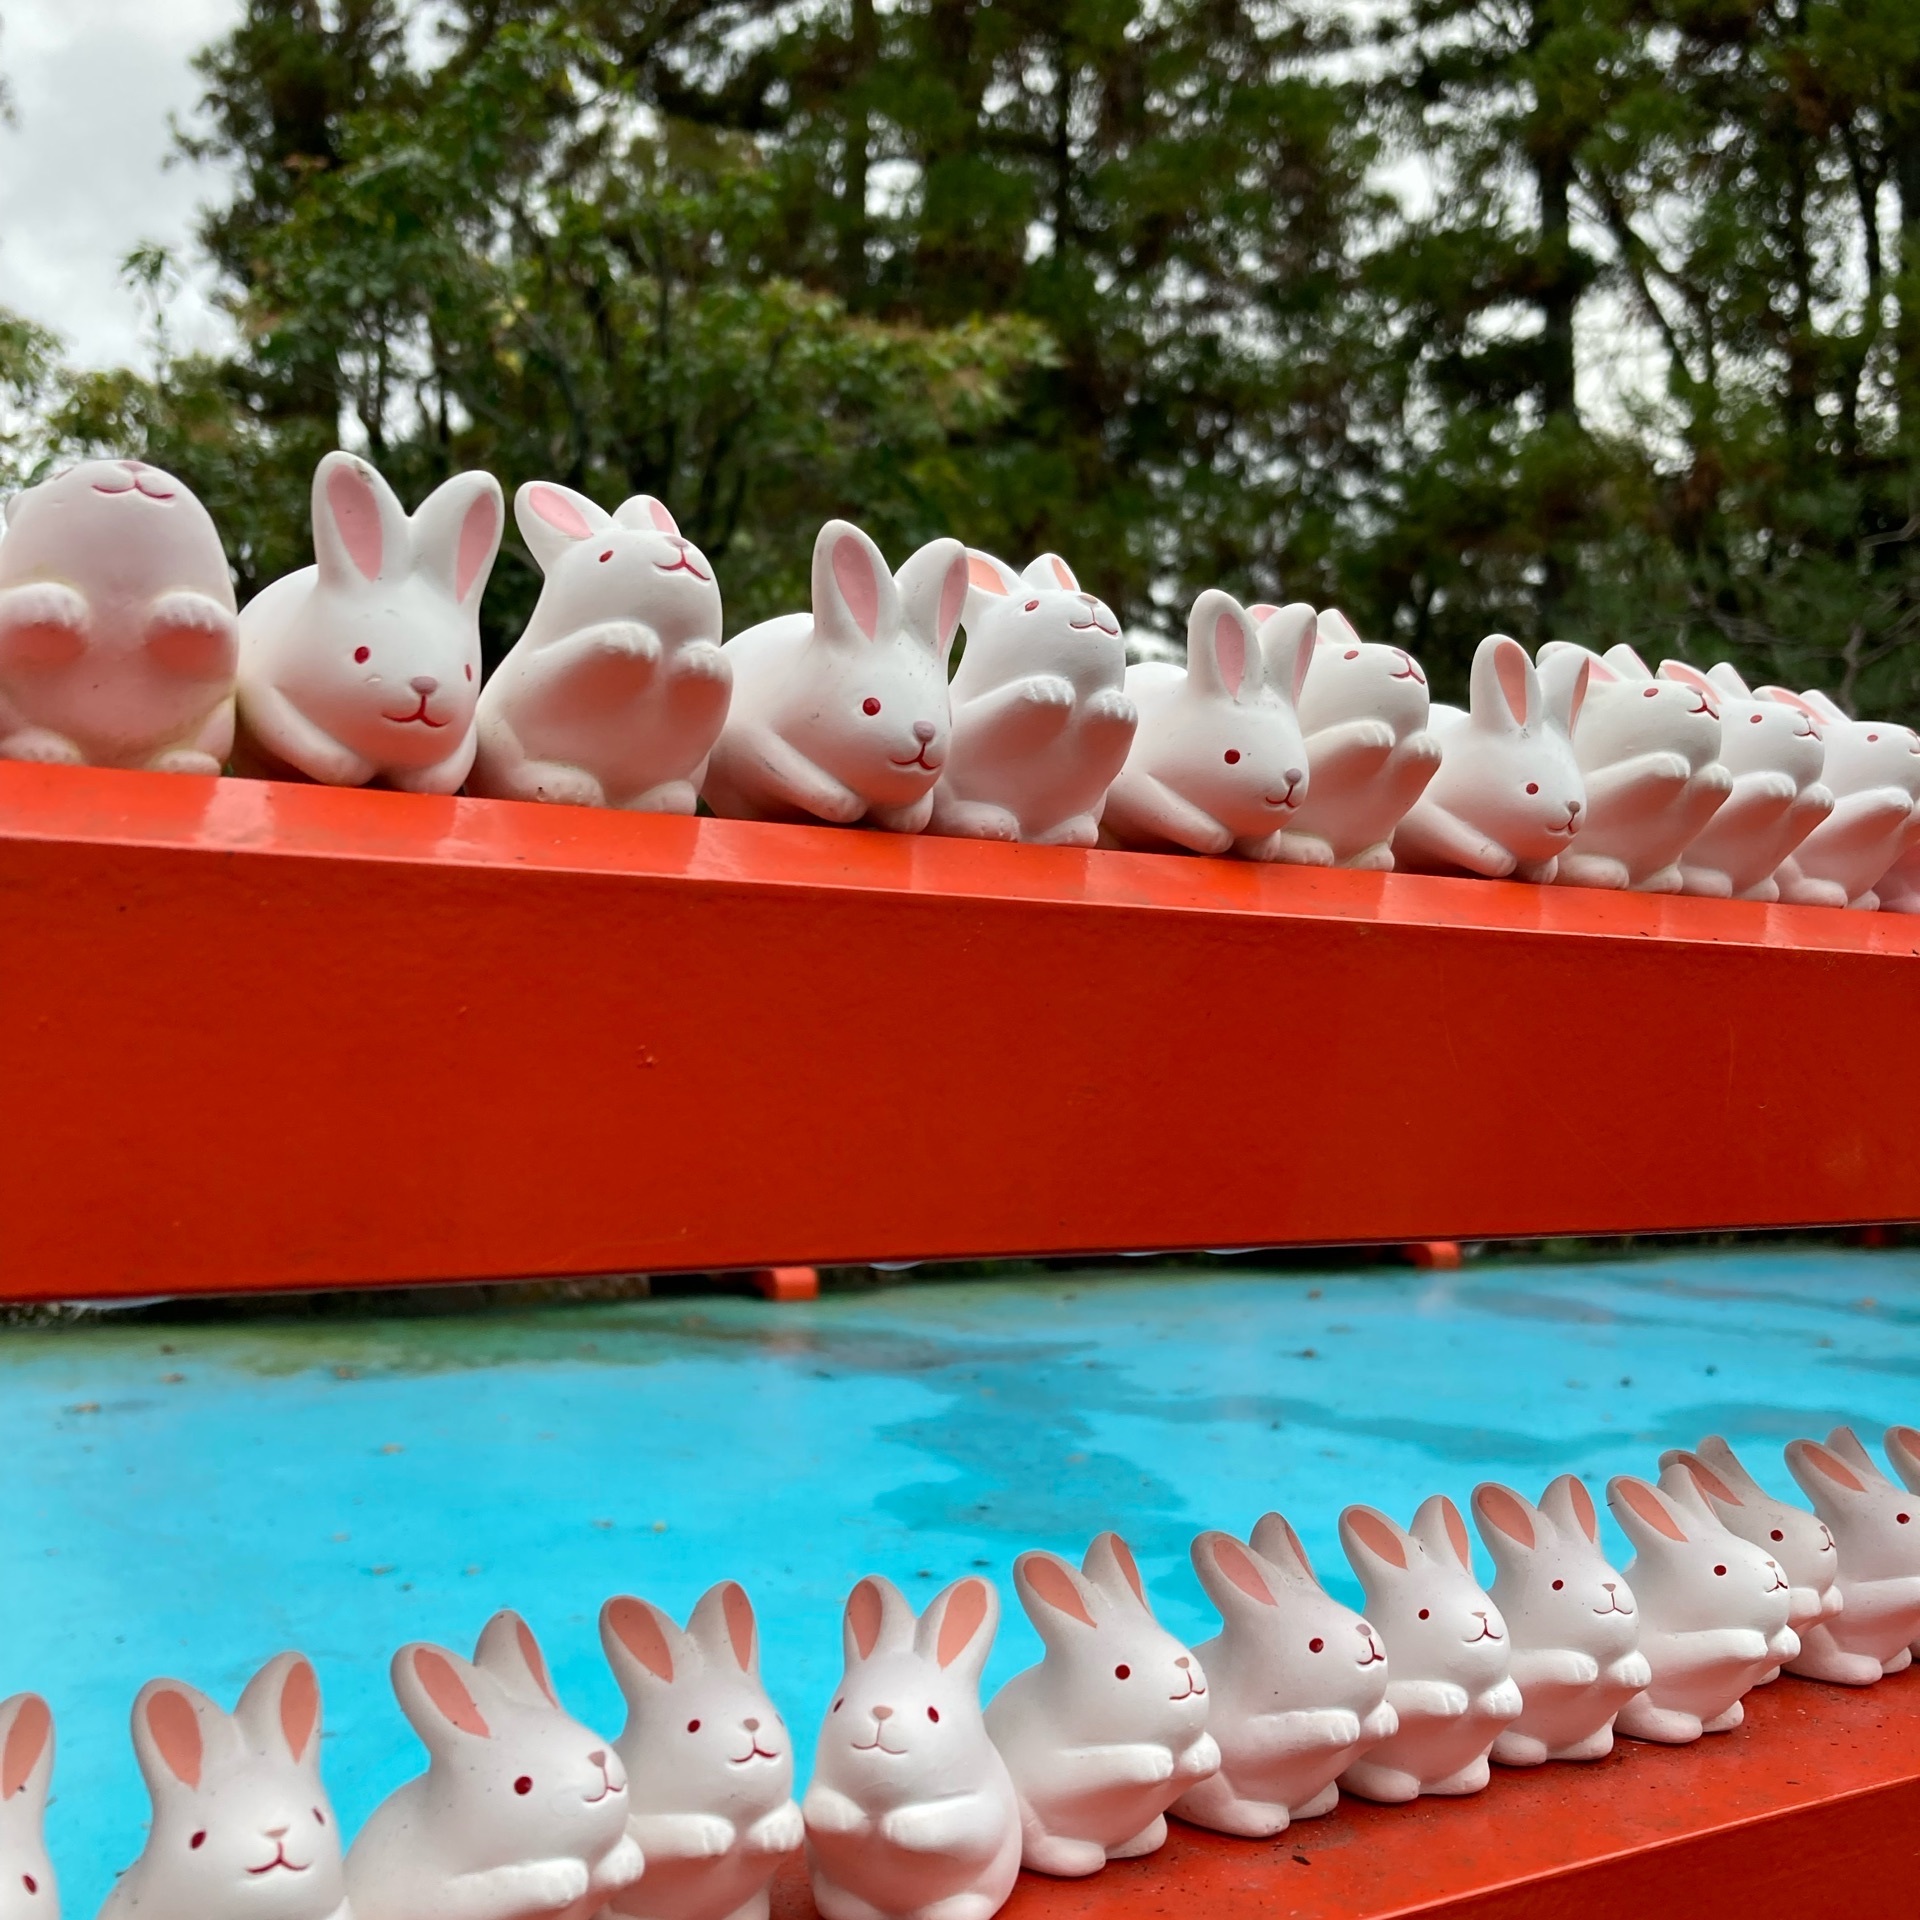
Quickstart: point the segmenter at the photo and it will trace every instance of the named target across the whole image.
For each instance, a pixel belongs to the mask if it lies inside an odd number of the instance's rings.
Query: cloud
[[[0,303],[56,331],[77,364],[146,363],[146,320],[139,297],[121,283],[121,262],[136,245],[152,240],[187,255],[196,208],[219,190],[218,174],[182,165],[167,167],[170,115],[191,116],[202,86],[189,64],[194,51],[236,23],[241,0],[0,0],[0,60],[17,110],[17,126],[0,130]],[[176,347],[213,347],[229,334],[204,281],[188,285],[171,316]]]

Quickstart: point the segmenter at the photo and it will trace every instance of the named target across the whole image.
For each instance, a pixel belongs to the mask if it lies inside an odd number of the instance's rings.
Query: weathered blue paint
[[[133,1692],[157,1672],[189,1679],[228,1703],[258,1662],[287,1645],[314,1656],[326,1695],[329,1784],[348,1831],[420,1758],[385,1683],[390,1651],[412,1637],[468,1646],[493,1607],[517,1605],[541,1634],[564,1698],[609,1733],[621,1716],[593,1631],[600,1600],[625,1588],[683,1612],[718,1577],[742,1577],[762,1611],[767,1676],[806,1757],[838,1665],[838,1605],[860,1572],[882,1569],[919,1598],[973,1567],[1003,1578],[1012,1553],[1031,1544],[1076,1552],[1103,1525],[1127,1532],[1170,1626],[1200,1638],[1212,1622],[1184,1556],[1192,1532],[1286,1510],[1332,1585],[1354,1597],[1332,1528],[1340,1504],[1362,1497],[1405,1517],[1424,1494],[1499,1476],[1534,1494],[1554,1472],[1650,1471],[1659,1449],[1721,1430],[1784,1492],[1779,1443],[1845,1419],[1871,1430],[1920,1415],[1920,1256],[1813,1251],[1548,1268],[1493,1262],[1457,1274],[1145,1275],[899,1289],[787,1307],[725,1297],[452,1319],[170,1328],[116,1326],[0,1335],[0,1694],[33,1685],[54,1701],[61,1746],[51,1833],[71,1915],[88,1916],[140,1843],[145,1804],[125,1732]],[[989,1680],[1031,1659],[1037,1644],[1014,1607]]]

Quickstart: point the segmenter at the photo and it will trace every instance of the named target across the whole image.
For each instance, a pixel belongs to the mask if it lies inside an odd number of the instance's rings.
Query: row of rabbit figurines
[[[1126,1543],[1104,1532],[1079,1566],[1050,1552],[1020,1554],[1013,1578],[1046,1653],[981,1707],[978,1687],[999,1617],[995,1586],[976,1573],[951,1584],[919,1615],[878,1575],[854,1586],[842,1621],[846,1673],[823,1717],[811,1786],[796,1806],[791,1738],[760,1683],[758,1625],[745,1591],[726,1580],[703,1596],[684,1629],[650,1602],[620,1595],[601,1609],[601,1642],[630,1714],[617,1741],[594,1734],[564,1713],[535,1637],[516,1613],[496,1614],[469,1660],[425,1642],[400,1648],[390,1669],[397,1700],[430,1754],[429,1771],[387,1796],[346,1851],[320,1777],[320,1691],[303,1655],[282,1653],[253,1679],[232,1714],[181,1681],[152,1680],[133,1703],[133,1741],[154,1805],[147,1845],[110,1894],[101,1920],[705,1920],[766,1920],[775,1870],[804,1845],[817,1905],[827,1920],[991,1920],[1021,1868],[1075,1877],[1160,1848],[1170,1815],[1225,1834],[1263,1840],[1332,1809],[1343,1790],[1383,1803],[1480,1791],[1491,1767],[1601,1758],[1615,1734],[1680,1745],[1742,1724],[1744,1694],[1785,1672],[1862,1686],[1907,1667],[1920,1633],[1920,1430],[1897,1426],[1885,1435],[1890,1480],[1849,1428],[1787,1445],[1787,1464],[1814,1511],[1769,1496],[1720,1437],[1662,1455],[1659,1482],[1616,1476],[1607,1499],[1637,1557],[1617,1572],[1601,1544],[1595,1503],[1577,1475],[1561,1475],[1535,1504],[1498,1483],[1478,1486],[1470,1504],[1498,1576],[1482,1590],[1462,1514],[1435,1494],[1406,1529],[1368,1505],[1341,1514],[1341,1540],[1366,1597],[1364,1618],[1323,1591],[1289,1522],[1270,1513],[1247,1540],[1207,1531],[1192,1542],[1193,1567],[1223,1619],[1219,1636],[1191,1650],[1158,1624]],[[59,1920],[41,1824],[54,1757],[51,1713],[37,1694],[0,1702],[0,1920]]]
[[[240,610],[214,522],[181,481],[140,461],[87,461],[15,497],[0,544],[0,758],[273,777],[585,805],[848,825],[1068,846],[1114,847],[1920,912],[1920,738],[1903,725],[1851,719],[1822,693],[1748,687],[1731,665],[1646,667],[1630,647],[1542,646],[1537,663],[1511,638],[1488,636],[1473,658],[1469,710],[1430,703],[1425,673],[1404,648],[1362,641],[1338,611],[1252,606],[1210,589],[1191,608],[1186,665],[1128,663],[1119,620],[1052,554],[1020,571],[949,538],[929,542],[893,573],[868,536],[842,520],[823,526],[813,554],[812,611],[769,620],[725,640],[715,570],[659,501],[640,495],[611,513],[554,482],[524,484],[514,511],[545,582],[525,632],[482,686],[478,610],[505,528],[501,487],[480,471],[449,479],[411,517],[365,459],[338,451],[321,460],[312,488],[314,565],[271,584]]]

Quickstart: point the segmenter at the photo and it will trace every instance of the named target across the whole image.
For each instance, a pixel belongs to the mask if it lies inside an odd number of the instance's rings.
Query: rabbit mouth
[[[430,728],[439,729],[450,723],[446,720],[436,720],[427,712],[427,702],[428,696],[422,695],[418,709],[406,715],[398,716],[387,714],[382,716],[392,724],[423,724]]]
[[[701,572],[683,552],[673,563],[655,563],[656,569],[664,574],[685,573],[689,574],[702,583],[709,583],[711,576]]]
[[[309,1870],[311,1863],[294,1863],[285,1856],[283,1849],[277,1846],[275,1859],[262,1866],[247,1868],[250,1877],[260,1877],[277,1870],[285,1870],[296,1874]]]
[[[1403,663],[1403,670],[1396,671],[1390,675],[1390,679],[1425,684],[1425,675],[1409,654],[1401,653],[1400,657]]]
[[[936,772],[940,771],[944,763],[929,761],[925,756],[925,749],[923,746],[913,758],[905,760],[890,757],[891,763],[899,769],[917,768]]]
[[[756,1741],[751,1747],[748,1755],[731,1760],[730,1764],[737,1766],[747,1766],[757,1759],[770,1761],[777,1760],[782,1756],[776,1751],[770,1751],[759,1748]]]
[[[1689,713],[1693,715],[1705,715],[1718,718],[1717,709],[1703,698],[1700,704],[1689,709]]]
[[[873,1742],[863,1744],[857,1742],[849,1743],[855,1752],[880,1752],[895,1757],[905,1757],[907,1749],[896,1749],[886,1745],[881,1733],[877,1732]]]
[[[1180,1703],[1195,1697],[1205,1697],[1206,1691],[1205,1687],[1194,1684],[1189,1676],[1189,1684],[1186,1692],[1178,1695],[1168,1696],[1173,1703]]]
[[[1369,1644],[1367,1656],[1356,1663],[1359,1668],[1364,1669],[1376,1664],[1384,1664],[1388,1657],[1382,1649]]]
[[[1071,629],[1075,631],[1090,631],[1097,630],[1114,637],[1118,636],[1120,630],[1117,625],[1109,626],[1097,617],[1085,622],[1069,622]]]
[[[170,503],[177,496],[171,491],[151,491],[136,474],[125,486],[114,486],[92,483],[92,491],[107,497],[119,497],[130,494],[136,494],[157,504]]]
[[[1597,1616],[1606,1617],[1613,1615],[1632,1617],[1633,1609],[1619,1606],[1615,1597],[1610,1594],[1608,1607],[1602,1608],[1596,1608],[1592,1610]]]
[[[1263,796],[1263,804],[1276,810],[1290,811],[1294,810],[1296,803],[1293,795],[1291,791],[1284,796],[1277,798],[1270,795]]]
[[[1490,1623],[1482,1621],[1482,1631],[1465,1642],[1469,1646],[1479,1644],[1486,1641],[1500,1641],[1504,1636],[1492,1629]]]

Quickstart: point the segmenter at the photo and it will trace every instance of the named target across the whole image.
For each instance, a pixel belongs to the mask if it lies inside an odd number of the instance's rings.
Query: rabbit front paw
[[[603,1857],[590,1873],[588,1891],[602,1895],[614,1893],[633,1884],[642,1877],[645,1865],[644,1851],[631,1834],[627,1834]]]
[[[84,763],[84,755],[74,743],[48,729],[28,727],[0,739],[0,758],[51,765],[79,765]]]
[[[585,1863],[573,1857],[524,1863],[500,1868],[477,1877],[491,1883],[487,1891],[497,1895],[503,1911],[532,1913],[562,1909],[584,1898],[591,1890],[591,1876]]]
[[[731,676],[731,668],[718,646],[706,641],[696,641],[681,647],[673,657],[669,668],[675,677],[686,679],[714,679]]]
[[[1218,1745],[1211,1735],[1203,1733],[1179,1755],[1174,1768],[1174,1776],[1182,1780],[1193,1781],[1207,1777],[1218,1771],[1222,1758]]]
[[[162,666],[183,676],[212,678],[231,674],[238,651],[238,623],[235,615],[205,594],[178,590],[158,597],[149,609],[145,633],[146,644]]]
[[[788,1801],[753,1824],[746,1832],[744,1844],[748,1852],[766,1854],[786,1854],[797,1850],[804,1844],[805,1826],[800,1809],[794,1802]]]
[[[579,636],[582,650],[609,662],[631,663],[637,668],[651,668],[659,665],[662,655],[661,642],[653,630],[637,622],[612,620],[592,628]]]
[[[1059,675],[1034,675],[1021,682],[1020,695],[1023,701],[1032,707],[1047,709],[1070,710],[1074,703],[1074,689],[1071,682]]]
[[[809,1790],[801,1809],[804,1826],[814,1832],[836,1835],[851,1835],[865,1830],[871,1824],[865,1810],[847,1796],[816,1782]]]
[[[1481,1715],[1491,1718],[1515,1718],[1522,1712],[1523,1698],[1520,1687],[1509,1676],[1479,1696],[1474,1704]],[[1583,1661],[1585,1667],[1592,1669],[1592,1677],[1597,1677],[1597,1664],[1583,1656],[1575,1656]]]
[[[1088,723],[1101,726],[1132,728],[1137,725],[1138,711],[1133,701],[1118,689],[1107,689],[1094,694],[1085,705],[1084,716]]]
[[[90,622],[88,603],[72,589],[51,581],[24,584],[0,593],[0,651],[23,664],[56,665],[75,658],[82,650]]]

